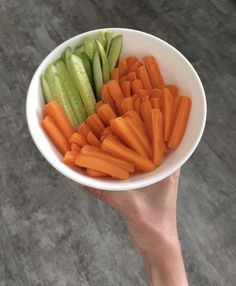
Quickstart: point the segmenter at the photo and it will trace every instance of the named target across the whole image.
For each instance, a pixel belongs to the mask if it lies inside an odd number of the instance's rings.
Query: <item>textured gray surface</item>
[[[141,261],[132,248],[126,228],[118,214],[107,206],[94,200],[72,183],[52,169],[36,149],[27,130],[25,118],[25,100],[27,88],[34,71],[43,58],[57,45],[70,37],[87,30],[100,27],[126,27],[138,29],[157,35],[175,46],[189,59],[199,73],[206,91],[208,104],[208,115],[206,131],[200,146],[182,171],[178,204],[178,217],[181,242],[190,284],[199,286],[212,285],[236,286],[236,182],[235,178],[236,164],[235,142],[236,138],[235,60],[236,28],[236,1],[216,0],[182,1],[130,1],[121,5],[116,1],[73,1],[0,0],[0,166],[0,286],[39,286],[138,285],[146,285],[146,277]]]

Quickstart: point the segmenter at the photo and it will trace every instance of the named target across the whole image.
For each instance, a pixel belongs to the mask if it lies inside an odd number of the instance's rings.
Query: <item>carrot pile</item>
[[[171,149],[176,149],[180,144],[185,132],[191,107],[191,99],[186,96],[179,95],[178,86],[171,84],[165,84],[156,61],[153,56],[145,56],[141,62],[137,57],[131,56],[127,58],[120,58],[116,68],[112,71],[110,80],[102,86],[101,93],[102,100],[96,103],[96,113],[89,115],[84,123],[80,124],[76,129],[73,128],[64,111],[56,101],[52,101],[45,106],[42,126],[54,144],[64,157],[64,163],[85,168],[87,175],[93,177],[104,177],[108,176],[123,180],[128,179],[130,174],[138,172],[149,172],[162,163],[167,152]]]

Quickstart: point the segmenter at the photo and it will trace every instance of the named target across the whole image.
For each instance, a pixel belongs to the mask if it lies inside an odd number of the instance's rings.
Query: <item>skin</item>
[[[188,285],[177,231],[176,216],[176,208],[177,194],[180,171],[178,171],[166,179],[156,184],[141,189],[122,192],[113,192],[88,188],[87,191],[95,198],[103,201],[118,210],[126,222],[130,233],[132,237],[134,248],[141,254],[149,280],[149,285],[154,286],[184,286]]]

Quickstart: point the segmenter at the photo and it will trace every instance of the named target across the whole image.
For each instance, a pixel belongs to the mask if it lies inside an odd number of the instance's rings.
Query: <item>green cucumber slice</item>
[[[54,64],[50,64],[52,65],[49,65],[45,72],[45,78],[48,84],[53,96],[58,102],[62,107],[67,115],[73,126],[75,127],[79,124],[78,123],[73,110],[70,103],[65,87],[58,73],[58,71]]]
[[[97,39],[101,44],[104,48],[104,50],[106,50],[107,44],[108,43],[107,40],[107,32],[105,31],[101,31],[98,36],[98,39]]]
[[[77,49],[74,51],[74,55],[75,54],[79,57],[80,57],[82,61],[84,66],[89,79],[91,85],[94,90],[94,83],[92,70],[92,66],[90,61],[86,53],[84,52],[82,52]]]
[[[109,50],[111,41],[113,36],[113,33],[111,31],[107,31],[106,33],[107,43],[106,51],[106,55],[108,55]]]
[[[72,76],[73,77],[78,89],[81,96],[82,101],[84,105],[87,115],[89,115],[95,112],[95,108],[96,102],[94,94],[88,77],[82,61],[79,57],[73,54],[69,57],[70,67],[70,72]]]
[[[108,55],[108,60],[110,67],[111,72],[115,67],[118,59],[120,55],[122,47],[122,35],[117,35],[119,36],[115,36],[111,41],[111,42]]]
[[[86,112],[83,105],[82,101],[76,86],[65,66],[64,62],[61,60],[59,60],[54,63],[58,71],[58,73],[65,87],[69,100],[75,115],[78,122],[78,123],[82,123],[86,118]]]
[[[92,60],[94,55],[95,49],[95,39],[93,37],[87,36],[89,37],[84,38],[84,50],[87,55],[92,62]]]
[[[105,83],[110,80],[110,71],[109,64],[104,48],[101,43],[97,40],[96,41],[98,48],[101,58],[102,62],[102,66],[103,82]]]
[[[46,103],[50,102],[50,101],[54,100],[54,98],[51,91],[49,86],[43,74],[42,74],[40,79],[41,81],[41,86],[43,93],[44,98]]]
[[[101,65],[98,51],[96,51],[93,60],[93,72],[95,87],[96,93],[96,97],[98,101],[101,100],[101,93],[100,95],[101,88],[103,84],[103,78],[102,69]]]

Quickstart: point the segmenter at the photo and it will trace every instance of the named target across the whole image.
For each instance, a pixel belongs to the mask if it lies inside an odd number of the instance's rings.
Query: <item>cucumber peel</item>
[[[86,118],[86,113],[80,96],[76,86],[69,74],[63,61],[59,60],[54,63],[58,71],[58,73],[65,87],[71,106],[73,110],[78,123],[82,123]]]
[[[70,64],[69,65],[71,69],[70,71],[72,76],[73,77],[78,89],[81,96],[82,101],[84,105],[87,115],[89,115],[95,112],[96,101],[95,98],[92,87],[91,85],[85,69],[82,61],[81,58],[76,55],[72,54],[69,58],[68,60]]]
[[[93,89],[94,87],[94,83],[92,69],[91,63],[86,53],[84,52],[82,52],[77,49],[74,51],[74,55],[75,54],[79,57],[80,57],[82,61],[87,74],[91,85]]]
[[[103,81],[105,83],[110,80],[110,71],[108,59],[105,52],[104,48],[101,43],[97,40],[96,41],[101,58],[102,63],[102,67]]]
[[[113,38],[112,38],[108,54],[108,60],[110,67],[111,72],[115,67],[118,59],[120,55],[122,47],[122,35],[118,35]]]
[[[100,94],[101,88],[103,84],[103,77],[101,64],[98,51],[96,51],[93,60],[93,72],[95,87],[96,93],[96,97],[98,101],[101,100],[101,96]]]
[[[43,74],[42,74],[40,79],[41,83],[41,86],[43,93],[46,104],[47,103],[53,100],[54,100],[54,98],[51,91],[49,86]]]
[[[93,37],[87,36],[89,37],[84,38],[84,50],[87,55],[92,62],[92,60],[94,55],[95,49],[95,39]]]
[[[63,82],[62,82],[57,69],[54,64],[50,64],[52,65],[49,65],[45,72],[45,78],[48,84],[53,96],[58,102],[62,107],[67,115],[73,126],[75,127],[79,124],[78,123],[73,110],[72,108]]]

